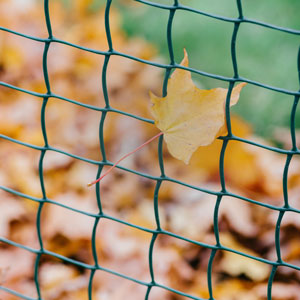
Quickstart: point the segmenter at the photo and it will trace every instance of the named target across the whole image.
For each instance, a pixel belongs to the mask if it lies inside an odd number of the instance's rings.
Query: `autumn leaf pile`
[[[282,178],[286,156],[241,142],[230,141],[225,154],[225,167],[226,184],[229,191],[267,204],[283,206]],[[277,261],[274,233],[279,212],[232,197],[224,197],[220,204],[219,225],[221,244],[246,254]],[[65,45],[51,42],[48,58],[48,70],[52,93],[102,108],[105,104],[101,83],[101,73],[104,57]],[[166,235],[158,235],[153,252],[155,282],[198,297],[209,298],[207,283],[207,267],[210,254],[209,249]],[[159,215],[162,228],[187,238],[214,245],[213,220],[216,197],[176,183],[163,181],[159,193]],[[50,146],[90,160],[100,160],[99,133],[100,112],[51,97],[46,107],[46,130]],[[96,234],[96,250],[100,266],[146,282],[151,282],[148,258],[151,234],[108,219],[100,219]],[[153,202],[155,181],[116,168],[101,183],[100,196],[104,214],[150,229],[156,229]],[[108,65],[107,82],[111,107],[151,119],[149,91],[161,96],[163,73],[160,69],[125,58],[112,56]],[[85,184],[96,178],[97,166],[54,151],[47,151],[43,163],[45,188],[48,199],[91,214],[99,213],[94,188],[87,189]],[[94,218],[47,202],[41,212],[41,233],[45,249],[87,264],[94,265],[91,243]],[[267,282],[272,268],[268,265],[227,251],[218,251],[213,264],[212,279],[214,298],[222,300],[267,300]],[[36,92],[46,92],[42,67],[43,44],[0,31],[0,80]],[[57,1],[51,1],[50,12],[54,36],[84,46],[107,51],[103,10],[91,12],[88,1],[76,1],[68,9]],[[0,86],[0,133],[20,141],[40,146],[44,145],[40,119],[42,99]],[[0,181],[2,185],[33,197],[42,198],[38,166],[41,152],[1,138],[0,145]],[[75,299],[88,299],[88,285],[91,271],[43,254],[37,272],[43,299],[52,300]],[[36,221],[38,203],[0,190],[0,237],[39,250]],[[188,166],[172,157],[164,145],[164,165],[167,176],[209,190],[220,191],[219,158],[222,142],[217,139],[213,144],[197,149]],[[107,159],[113,162],[159,132],[155,126],[121,114],[108,113],[104,123],[104,139]],[[0,242],[0,284],[29,297],[37,298],[34,276],[35,254]],[[0,1],[1,26],[39,37],[47,37],[42,7],[31,1],[26,5],[19,5],[17,1]],[[103,271],[96,271],[93,280],[93,300],[145,299],[146,287]],[[121,28],[119,12],[113,7],[110,13],[112,38],[115,50],[141,58],[159,62],[163,61],[154,48],[143,40],[125,36]],[[282,260],[300,266],[299,215],[288,211],[283,218],[280,235]],[[279,267],[274,278],[272,299],[279,300],[299,299],[300,273],[291,268]],[[160,176],[156,141],[122,162],[122,166],[151,175]],[[300,161],[294,157],[291,163],[288,180],[290,205],[299,209],[300,180],[299,171]],[[237,136],[267,145],[267,141],[254,136],[249,125],[237,117],[232,117],[233,131]],[[154,286],[148,299],[178,300],[187,298]],[[0,299],[20,299],[0,290]]]

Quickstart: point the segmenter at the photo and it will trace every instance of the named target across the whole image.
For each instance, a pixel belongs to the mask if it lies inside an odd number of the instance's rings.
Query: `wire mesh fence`
[[[142,4],[157,8],[157,14],[161,10],[169,11],[166,36],[169,52],[170,64],[158,63],[132,56],[115,50],[110,28],[110,10],[113,0],[107,0],[105,10],[105,27],[108,46],[108,51],[101,51],[85,47],[56,38],[52,33],[51,18],[49,11],[49,0],[44,0],[44,13],[49,37],[45,39],[27,35],[1,26],[0,29],[14,35],[18,35],[44,44],[43,61],[43,71],[45,84],[47,89],[47,93],[40,93],[18,87],[4,82],[0,82],[1,86],[16,90],[39,98],[43,101],[41,111],[41,125],[44,142],[42,147],[20,141],[1,134],[1,138],[40,151],[39,170],[40,183],[43,197],[39,198],[30,196],[1,185],[2,190],[25,198],[38,203],[36,228],[38,233],[39,249],[28,247],[5,238],[0,239],[4,243],[21,248],[36,255],[34,277],[38,299],[43,299],[39,279],[39,265],[43,255],[48,255],[90,271],[88,290],[88,297],[92,300],[92,293],[93,279],[96,271],[101,270],[124,278],[146,287],[145,300],[149,299],[152,288],[156,287],[168,290],[191,299],[203,299],[198,297],[185,293],[157,282],[153,266],[153,249],[159,235],[167,235],[211,250],[207,270],[207,281],[210,300],[214,299],[214,288],[212,282],[212,268],[217,251],[227,251],[270,265],[272,269],[270,273],[267,288],[267,294],[268,300],[272,299],[272,285],[277,269],[282,266],[300,271],[300,266],[285,262],[282,258],[280,244],[280,234],[281,222],[285,213],[290,212],[300,213],[300,211],[289,204],[288,189],[288,174],[291,161],[294,155],[300,155],[296,142],[295,123],[296,111],[300,95],[300,91],[293,91],[268,85],[249,79],[240,77],[236,55],[237,36],[240,28],[244,23],[249,23],[275,30],[299,37],[300,31],[288,28],[280,27],[244,17],[241,0],[236,1],[238,18],[230,18],[207,13],[181,4],[178,0],[174,0],[173,5],[165,5],[149,1],[135,0]],[[168,176],[164,170],[163,147],[163,136],[159,138],[158,148],[157,152],[160,170],[160,176],[154,176],[121,166],[117,166],[126,172],[130,172],[149,179],[156,183],[153,199],[153,206],[157,229],[153,230],[127,222],[107,214],[103,211],[100,196],[101,184],[97,183],[95,189],[95,194],[99,211],[97,214],[88,213],[49,199],[44,182],[44,159],[46,152],[51,151],[60,153],[98,166],[97,179],[101,174],[104,166],[112,166],[113,162],[107,160],[104,138],[103,126],[109,113],[123,114],[129,118],[134,118],[142,122],[154,124],[153,120],[148,119],[111,107],[107,84],[108,68],[111,56],[119,56],[165,70],[162,95],[167,96],[167,83],[172,71],[177,68],[185,69],[193,73],[223,81],[228,82],[228,91],[225,109],[228,134],[219,138],[223,142],[219,160],[219,173],[221,185],[221,190],[217,192],[186,183]],[[231,128],[230,107],[230,97],[233,87],[238,82],[244,82],[280,93],[289,95],[294,98],[290,118],[290,133],[293,147],[289,150],[268,146],[235,136]],[[175,61],[172,40],[172,24],[178,10],[201,15],[224,22],[232,23],[233,27],[231,42],[231,56],[233,71],[232,77],[226,77],[216,74],[211,74],[197,69],[181,66]],[[230,141],[245,143],[284,155],[286,159],[282,178],[284,205],[280,207],[254,200],[228,191],[224,173],[224,159],[227,146]],[[273,261],[247,254],[225,246],[221,243],[218,225],[219,217],[219,209],[222,199],[227,196],[232,197],[270,209],[278,212],[277,224],[274,232],[277,260]],[[104,56],[104,62],[102,70],[102,88],[106,107],[98,107],[82,103],[72,99],[58,95],[52,92],[48,72],[48,51],[53,43],[59,43]],[[216,197],[216,203],[214,209],[213,225],[216,244],[212,245],[193,240],[166,230],[162,227],[158,207],[159,193],[161,186],[164,181],[176,183],[197,191],[207,193]],[[100,149],[103,159],[98,161],[78,156],[54,147],[48,142],[45,115],[49,98],[69,102],[101,113],[101,120],[99,126],[99,135]],[[148,282],[119,273],[102,266],[98,259],[95,241],[97,227],[101,219],[108,219],[152,234],[148,259],[151,281]],[[41,232],[41,214],[46,203],[50,203],[88,216],[94,219],[94,224],[91,236],[94,265],[89,265],[45,249]],[[2,290],[24,299],[34,299],[1,285]],[[300,81],[300,48],[298,52],[297,68]]]

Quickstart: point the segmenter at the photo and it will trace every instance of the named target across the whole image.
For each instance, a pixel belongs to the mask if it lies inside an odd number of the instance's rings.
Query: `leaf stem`
[[[109,173],[123,160],[134,153],[141,149],[148,144],[154,140],[164,134],[161,132],[151,138],[147,141],[132,151],[128,153],[122,157],[112,166],[100,177],[94,181],[87,184],[88,188],[89,187],[95,184],[101,180]]]

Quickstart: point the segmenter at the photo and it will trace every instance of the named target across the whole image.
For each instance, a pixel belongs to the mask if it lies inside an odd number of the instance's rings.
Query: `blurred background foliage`
[[[105,214],[113,219],[102,218],[95,232],[92,214],[98,215],[99,210],[94,189],[86,189],[86,183],[96,178],[97,166],[85,159],[100,160],[99,137],[100,112],[77,105],[86,104],[101,107],[105,105],[101,81],[104,56],[55,42],[50,45],[47,61],[51,92],[78,101],[76,105],[50,97],[45,112],[45,125],[50,146],[58,151],[46,151],[42,166],[47,199],[54,201],[45,204],[38,222],[39,204],[28,199],[43,197],[40,178],[40,151],[11,142],[10,138],[37,146],[44,146],[44,140],[41,129],[41,99],[10,88],[0,86],[0,133],[7,137],[0,140],[0,184],[15,192],[0,191],[0,236],[10,241],[37,249],[41,248],[37,233],[39,228],[45,249],[86,264],[95,265],[95,251],[102,267],[150,283],[149,260],[150,233],[127,226],[125,222],[151,230],[157,227],[153,206],[155,181],[121,169],[114,170],[101,184],[101,203]],[[282,259],[294,267],[279,266],[272,285],[272,300],[299,300],[300,237],[299,232],[300,158],[294,154],[285,180],[283,174],[287,159],[284,155],[245,143],[230,141],[226,149],[224,170],[228,191],[257,202],[251,203],[234,197],[224,196],[220,205],[218,224],[222,245],[258,258],[274,261],[278,259],[278,246],[274,237],[280,215],[277,209],[271,209],[267,206],[284,206],[283,182],[287,182],[289,206],[296,211],[285,211],[280,228],[280,246]],[[87,290],[91,278],[89,270],[44,253],[37,268],[36,254],[0,240],[0,270],[1,284],[30,298],[38,298],[35,280],[38,276],[43,299],[56,300],[72,299],[87,300],[91,298]],[[295,91],[299,88],[296,59],[299,41],[298,36],[248,24],[242,24],[237,39],[237,55],[240,75],[260,82]],[[169,63],[169,56],[166,40],[168,11],[126,0],[113,0],[110,15],[110,25],[114,48],[120,52],[151,61]],[[184,47],[188,50],[191,67],[229,77],[233,75],[230,46],[233,24],[220,21],[189,12],[177,11],[174,19],[173,40],[176,62],[181,62]],[[214,230],[215,196],[169,181],[163,181],[159,192],[158,209],[162,228],[186,238],[212,245],[216,242]],[[211,253],[208,249],[165,234],[159,234],[153,250],[153,267],[156,281],[179,291],[206,299],[210,297],[207,282],[208,261]],[[279,127],[287,127],[279,137],[289,139],[288,126],[293,97],[248,84],[233,112],[241,114],[242,118],[232,117],[233,132],[241,138],[266,145]],[[107,85],[110,104],[113,108],[140,116],[149,118],[149,90],[160,95],[163,79],[163,69],[115,55],[110,58],[107,75]],[[271,266],[237,254],[219,250],[214,261],[211,276],[215,300],[266,300]],[[104,23],[104,1],[84,0],[49,0],[51,22],[54,36],[69,43],[104,51],[108,49]],[[0,81],[40,93],[46,92],[42,61],[44,44],[0,30]],[[212,145],[198,149],[188,166],[168,155],[167,148],[163,148],[164,167],[168,177],[214,192],[221,191],[219,163],[222,141],[216,140]],[[157,127],[126,116],[109,112],[106,117],[104,127],[104,142],[107,158],[113,162],[157,133]],[[0,26],[39,38],[47,37],[42,0],[0,0]],[[300,3],[295,1],[271,1],[243,0],[244,16],[299,30],[298,12]],[[145,299],[146,287],[97,269],[92,284],[93,299],[119,300],[130,294],[130,300]],[[157,154],[157,143],[153,142],[123,162],[122,167],[153,176],[159,176],[160,172]],[[237,17],[237,11],[234,0],[180,1],[204,11],[229,17]],[[182,296],[154,286],[148,299],[183,300]],[[202,88],[227,87],[228,83],[194,74],[194,79]],[[15,296],[1,291],[0,299],[15,300]],[[264,137],[253,136],[252,127]],[[284,148],[292,147],[283,141]],[[171,1],[159,1],[171,5]]]
[[[296,91],[300,88],[297,69],[297,55],[300,39],[298,35],[286,33],[252,24],[243,23],[240,27],[237,38],[237,55],[239,75],[266,84],[285,89]],[[230,49],[231,38],[234,24],[218,20],[198,14],[186,11],[178,10],[175,14],[172,33],[175,58],[177,63],[181,61],[183,54],[183,48],[187,48],[190,58],[190,66],[206,72],[231,77],[233,72]],[[251,123],[256,133],[275,142],[274,127],[289,127],[293,97],[282,93],[272,91],[252,85],[248,85],[241,100],[237,106],[232,110]],[[119,6],[122,18],[122,27],[130,37],[137,36],[149,41],[157,47],[165,62],[169,62],[169,54],[166,37],[167,24],[169,11],[131,1],[124,1],[120,0],[113,3]],[[283,1],[279,0],[251,1],[242,1],[244,16],[264,22],[283,27],[300,30],[300,1],[290,0]],[[180,0],[181,4],[209,13],[232,18],[239,17],[235,0]],[[197,75],[193,75],[198,85],[207,88],[213,88],[217,86],[227,87],[228,83]],[[96,11],[103,6],[104,1],[96,0],[91,5],[91,10]],[[158,0],[153,2],[169,5],[173,4],[173,0]],[[300,113],[298,109],[296,121],[296,127],[300,128]]]

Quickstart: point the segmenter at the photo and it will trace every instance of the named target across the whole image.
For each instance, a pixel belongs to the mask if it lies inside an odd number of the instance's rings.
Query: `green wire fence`
[[[38,199],[3,186],[0,189],[39,203],[36,224],[39,243],[39,249],[34,249],[0,237],[0,241],[27,250],[36,255],[34,277],[38,299],[43,299],[38,276],[40,259],[44,255],[49,255],[71,264],[90,270],[88,289],[88,297],[92,300],[92,290],[93,278],[96,270],[101,270],[132,281],[147,287],[145,298],[147,300],[153,287],[158,287],[192,299],[203,299],[157,283],[153,269],[153,248],[158,235],[168,235],[211,250],[207,271],[207,279],[209,295],[209,300],[215,299],[213,295],[212,274],[212,266],[217,252],[221,250],[235,253],[272,266],[267,287],[267,299],[272,300],[272,283],[278,267],[283,266],[300,271],[300,267],[282,260],[280,245],[280,226],[285,212],[293,212],[300,213],[300,210],[290,206],[288,196],[288,175],[290,163],[294,155],[299,155],[300,151],[296,145],[295,122],[295,115],[300,95],[300,91],[293,91],[267,85],[239,76],[236,54],[236,41],[240,26],[244,23],[249,23],[294,35],[298,38],[300,34],[299,30],[280,27],[244,17],[241,0],[236,0],[238,18],[229,18],[208,13],[180,4],[178,0],[174,0],[173,5],[164,5],[144,0],[134,0],[137,2],[157,8],[158,12],[162,9],[169,11],[169,15],[166,36],[169,52],[170,64],[161,64],[131,56],[114,50],[110,29],[110,8],[113,0],[106,0],[105,17],[105,27],[108,46],[108,51],[100,51],[80,46],[54,37],[52,33],[51,22],[49,11],[49,0],[44,0],[44,13],[49,37],[45,39],[39,38],[1,27],[0,30],[32,40],[44,43],[43,62],[44,79],[47,90],[45,94],[35,92],[0,81],[0,85],[12,89],[41,98],[43,102],[41,110],[41,126],[45,145],[41,147],[19,141],[1,134],[1,138],[40,151],[39,170],[40,183],[43,197]],[[106,159],[106,155],[103,136],[103,126],[108,113],[117,113],[153,124],[153,120],[146,119],[111,107],[107,87],[107,69],[111,56],[120,56],[157,67],[165,70],[162,95],[167,96],[167,82],[172,70],[176,68],[184,69],[201,75],[228,82],[229,87],[225,107],[228,132],[227,136],[219,137],[223,142],[219,160],[219,173],[221,184],[221,190],[217,192],[189,184],[169,177],[164,171],[164,165],[162,152],[163,142],[163,137],[159,137],[158,150],[158,157],[161,175],[157,177],[119,166],[124,171],[148,178],[156,182],[153,203],[157,229],[153,230],[132,224],[103,213],[100,196],[100,184],[96,183],[95,190],[99,210],[97,214],[87,213],[49,199],[44,185],[43,170],[44,155],[48,151],[54,151],[98,166],[97,178],[99,177],[104,166],[110,166],[114,164]],[[288,150],[268,146],[235,136],[231,129],[230,110],[229,106],[231,92],[236,82],[244,82],[294,97],[290,118],[290,131],[292,143],[292,148]],[[226,77],[179,65],[174,59],[172,40],[172,25],[177,10],[183,10],[194,14],[198,14],[224,22],[233,23],[233,31],[231,41],[231,55],[233,70],[233,77]],[[280,207],[256,201],[231,192],[227,190],[224,174],[224,157],[227,145],[231,141],[238,141],[242,143],[246,143],[285,155],[286,159],[282,180],[284,205]],[[226,247],[221,244],[219,236],[218,221],[219,206],[224,196],[229,196],[274,210],[279,212],[275,232],[275,241],[277,260],[273,261],[254,256]],[[104,56],[105,58],[102,71],[102,86],[105,102],[105,107],[101,108],[86,104],[52,93],[47,70],[47,61],[48,51],[52,43],[59,43]],[[172,182],[206,193],[216,196],[213,221],[216,244],[212,245],[195,241],[165,230],[161,227],[158,208],[158,200],[160,187],[163,181]],[[99,140],[103,161],[97,161],[74,155],[65,151],[52,147],[47,141],[47,130],[45,122],[45,112],[49,98],[62,100],[100,112],[102,116],[99,127]],[[149,249],[149,267],[151,278],[151,282],[145,282],[138,279],[129,277],[109,269],[102,267],[98,260],[95,243],[97,226],[100,219],[109,219],[153,234]],[[45,203],[50,203],[94,218],[94,224],[91,236],[94,265],[86,264],[44,249],[41,231],[41,213]],[[0,289],[23,299],[31,300],[35,299],[0,285]],[[299,47],[297,65],[300,80],[300,49]]]

